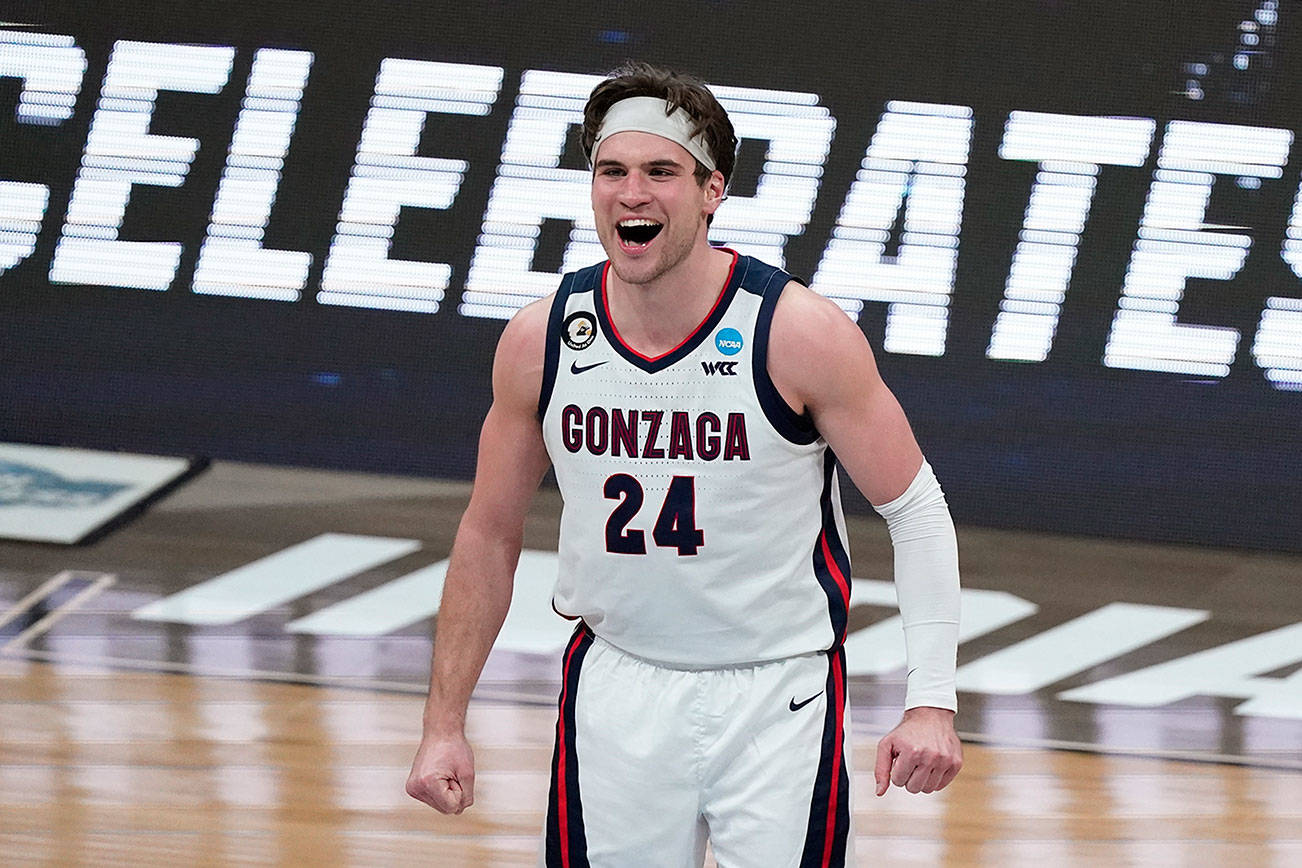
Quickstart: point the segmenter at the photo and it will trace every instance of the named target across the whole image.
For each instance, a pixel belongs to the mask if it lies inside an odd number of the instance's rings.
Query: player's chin
[[[622,282],[633,285],[639,285],[652,282],[663,273],[660,263],[656,257],[630,257],[621,254],[611,257],[611,267]]]

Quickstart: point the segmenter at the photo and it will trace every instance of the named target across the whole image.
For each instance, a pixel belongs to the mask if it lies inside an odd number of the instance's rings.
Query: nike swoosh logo
[[[572,363],[571,368],[571,374],[579,374],[605,364],[610,360],[604,360],[599,362],[584,366],[578,366],[577,361]]]
[[[793,696],[789,704],[790,711],[794,712],[797,711],[817,698],[822,695],[823,691],[819,691],[819,692],[799,703],[796,703]]]

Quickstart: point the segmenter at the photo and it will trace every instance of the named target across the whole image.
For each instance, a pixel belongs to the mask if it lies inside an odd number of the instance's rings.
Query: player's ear
[[[704,204],[704,213],[711,216],[716,211],[723,200],[726,186],[722,173],[715,169],[703,186]]]

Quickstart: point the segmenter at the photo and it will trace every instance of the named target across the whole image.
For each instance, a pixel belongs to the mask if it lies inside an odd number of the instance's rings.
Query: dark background
[[[1254,242],[1245,266],[1232,281],[1189,281],[1179,321],[1237,327],[1242,335],[1232,371],[1223,379],[1109,369],[1101,361],[1165,125],[1173,118],[1302,130],[1298,88],[1302,7],[1281,1],[1275,40],[1245,73],[1230,66],[1240,26],[1262,3],[1086,0],[830,2],[826,4],[670,1],[653,4],[484,2],[478,3],[209,2],[8,3],[2,19],[38,25],[10,30],[72,35],[89,60],[73,118],[55,127],[16,123],[17,79],[0,78],[0,179],[46,183],[51,200],[34,253],[0,278],[0,440],[465,478],[473,473],[476,432],[488,402],[489,363],[501,321],[462,317],[456,310],[523,71],[534,69],[600,74],[630,57],[686,69],[714,83],[817,93],[838,122],[812,219],[786,246],[787,270],[812,277],[885,102],[894,99],[972,106],[975,118],[949,337],[944,357],[895,356],[881,350],[886,305],[867,303],[860,321],[947,492],[958,522],[1302,551],[1302,393],[1272,389],[1249,352],[1266,297],[1302,295],[1279,253],[1299,177],[1296,142],[1282,176],[1249,191],[1219,177],[1205,221],[1249,227]],[[486,116],[429,115],[420,154],[468,160],[465,181],[449,210],[404,209],[391,257],[449,262],[454,274],[441,310],[433,315],[317,305],[314,299],[380,62],[388,57],[503,66],[503,88]],[[117,39],[236,46],[235,67],[219,95],[161,93],[150,132],[198,137],[200,151],[180,188],[136,186],[119,237],[125,240],[182,240],[186,248],[168,292],[48,283],[49,267],[112,46]],[[985,354],[1037,166],[998,157],[1004,122],[1012,110],[1156,118],[1159,128],[1145,168],[1103,166],[1052,352],[1041,364],[988,360]],[[188,289],[256,48],[309,49],[315,57],[264,245],[314,254],[304,299],[291,303],[196,295]],[[759,173],[764,147],[744,142],[734,191],[744,195]],[[1184,65],[1208,63],[1201,102],[1186,98]],[[545,232],[533,267],[560,261]]]

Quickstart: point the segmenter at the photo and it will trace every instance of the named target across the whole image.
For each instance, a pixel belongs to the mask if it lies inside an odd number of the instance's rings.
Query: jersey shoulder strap
[[[807,282],[781,269],[749,256],[741,256],[737,267],[742,270],[739,285],[741,289],[767,299],[772,298],[772,303],[776,303],[776,299],[788,282],[794,281],[808,287]]]
[[[593,291],[599,287],[606,263],[602,262],[564,275],[555,295],[550,309],[545,340],[545,353],[543,375],[537,409],[537,415],[540,421],[544,418],[545,412],[555,385],[559,362],[561,337],[569,299],[575,295]]]
[[[789,282],[794,281],[806,287],[805,282],[781,269],[746,256],[746,269],[742,278],[742,288],[761,298],[754,326],[752,358],[752,373],[755,392],[766,417],[778,433],[790,442],[801,445],[808,445],[817,441],[820,435],[807,408],[801,413],[796,413],[779,393],[768,372],[768,350],[772,321],[778,300]]]

